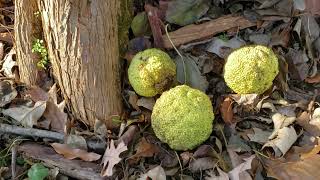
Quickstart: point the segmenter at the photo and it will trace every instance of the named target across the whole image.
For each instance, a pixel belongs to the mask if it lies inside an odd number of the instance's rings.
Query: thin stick
[[[11,168],[12,180],[16,180],[16,163],[17,153],[17,149],[16,145],[13,145],[12,149],[11,150],[11,154],[12,152],[11,157],[12,157],[11,160]]]
[[[63,141],[64,137],[64,134],[50,131],[37,129],[33,128],[24,128],[16,126],[5,124],[0,123],[0,132],[3,133],[8,133],[21,135],[25,136],[34,137],[47,138],[55,140]]]

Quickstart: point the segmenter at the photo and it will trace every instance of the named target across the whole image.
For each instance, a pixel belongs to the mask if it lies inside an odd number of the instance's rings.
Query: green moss
[[[251,46],[246,46],[238,49],[234,51],[228,56],[227,61],[224,68],[224,78],[227,85],[235,92],[239,94],[261,94],[271,87],[274,79],[279,72],[278,67],[278,60],[276,56],[273,51],[269,48],[264,46],[258,45]]]
[[[129,30],[133,17],[133,0],[120,0],[120,12],[118,18],[118,34],[119,48],[120,56],[122,56],[125,54],[129,40]]]
[[[161,93],[171,87],[173,81],[174,81],[176,74],[176,67],[175,63],[171,60],[170,56],[164,52],[158,49],[147,49],[147,50],[140,52],[134,56],[130,64],[128,71],[128,76],[130,83],[135,91],[142,96],[151,97]]]
[[[162,141],[168,144],[172,149],[179,150],[185,150],[192,149],[204,142],[211,135],[214,116],[212,104],[208,96],[201,91],[197,90],[185,85],[181,85],[171,89],[163,93],[154,106],[151,118],[152,120],[152,127],[157,137]]]

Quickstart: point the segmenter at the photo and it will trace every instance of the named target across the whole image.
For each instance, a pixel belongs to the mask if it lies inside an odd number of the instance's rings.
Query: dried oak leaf
[[[100,159],[101,155],[91,152],[90,153],[84,150],[80,149],[76,149],[72,148],[65,144],[55,143],[51,143],[50,145],[52,146],[57,153],[62,155],[66,158],[68,159],[72,159],[79,158],[85,161],[95,161],[99,159]]]
[[[117,148],[115,148],[115,145],[113,140],[111,140],[109,147],[107,147],[102,160],[103,167],[100,174],[104,177],[107,176],[112,176],[113,174],[113,167],[117,164],[122,160],[119,156],[121,153],[127,150],[127,146],[125,145],[123,141],[118,144]]]

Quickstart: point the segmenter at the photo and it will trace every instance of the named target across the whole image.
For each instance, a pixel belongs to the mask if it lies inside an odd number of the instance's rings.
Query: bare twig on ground
[[[0,132],[4,133],[8,133],[20,135],[34,137],[46,138],[56,140],[63,141],[64,137],[64,134],[59,133],[50,131],[37,129],[33,128],[24,128],[16,126],[5,124],[0,124]]]
[[[14,144],[11,149],[11,154],[12,152],[11,157],[11,168],[12,180],[16,180],[16,166],[17,150],[17,146]]]

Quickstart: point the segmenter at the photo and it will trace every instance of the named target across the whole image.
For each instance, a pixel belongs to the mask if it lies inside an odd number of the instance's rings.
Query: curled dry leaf
[[[4,107],[5,105],[9,103],[17,96],[17,92],[15,88],[13,88],[11,83],[8,81],[1,81],[0,84],[0,107]]]
[[[316,108],[312,115],[306,111],[302,112],[298,117],[297,119],[297,123],[304,128],[304,130],[311,134],[311,135],[316,136],[314,137],[320,136],[320,108]]]
[[[127,150],[127,146],[122,142],[119,143],[116,149],[115,146],[115,145],[113,140],[111,140],[109,147],[107,147],[102,160],[103,167],[101,171],[101,176],[105,177],[106,176],[112,176],[113,174],[113,167],[121,161],[122,159],[119,157],[121,153]]]
[[[273,148],[276,157],[280,157],[280,156],[285,154],[290,148],[294,143],[297,140],[298,136],[294,128],[292,126],[290,127],[284,127],[280,129],[279,130],[276,138],[269,141],[263,146],[263,148],[268,147],[269,147]]]
[[[85,161],[95,161],[99,159],[100,159],[101,155],[91,152],[90,153],[84,150],[80,149],[74,149],[65,144],[55,143],[51,143],[53,144],[50,144],[54,149],[57,153],[62,155],[66,158],[68,159],[72,159],[79,158]]]
[[[270,136],[269,139],[272,139],[277,136],[279,130],[290,125],[295,121],[296,121],[296,117],[290,117],[283,115],[279,113],[275,113],[272,115],[272,119],[274,124],[274,130]]]
[[[220,113],[221,111],[222,118],[226,124],[230,124],[229,125],[233,123],[233,111],[232,104],[233,102],[231,98],[230,97],[226,97],[222,103],[220,107]]]
[[[46,102],[44,101],[37,101],[33,107],[21,106],[11,108],[3,110],[2,113],[5,115],[9,116],[19,122],[22,126],[30,128],[31,128],[38,123],[37,122],[43,114],[46,108]]]

